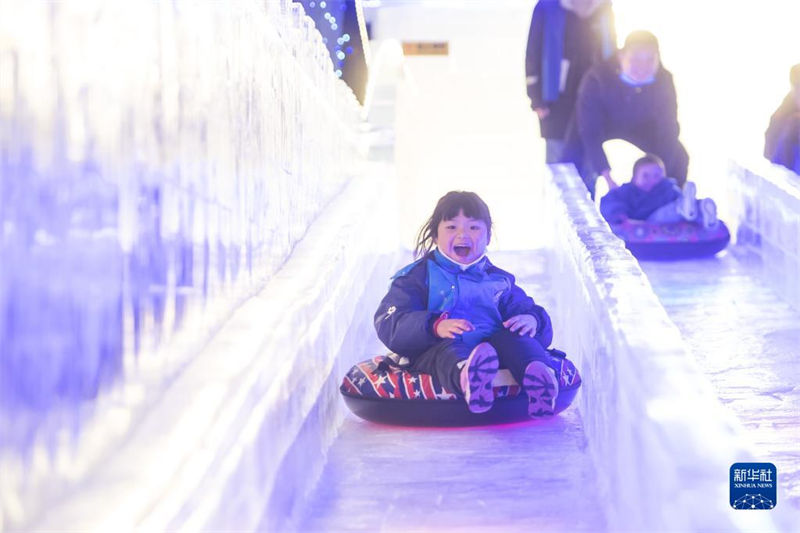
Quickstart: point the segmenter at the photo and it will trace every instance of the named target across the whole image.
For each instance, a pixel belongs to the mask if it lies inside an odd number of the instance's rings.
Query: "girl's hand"
[[[446,319],[440,321],[436,324],[435,333],[441,338],[455,338],[456,336],[468,331],[472,331],[474,327],[468,320],[462,319]]]
[[[512,332],[517,332],[521,336],[527,334],[532,337],[535,335],[538,327],[538,321],[533,315],[525,314],[522,314],[511,317],[502,324]]]

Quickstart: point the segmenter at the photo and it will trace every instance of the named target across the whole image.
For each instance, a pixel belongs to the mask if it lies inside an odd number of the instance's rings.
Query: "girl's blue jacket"
[[[465,343],[475,346],[503,328],[502,322],[516,315],[529,314],[536,318],[538,325],[535,337],[546,349],[552,341],[552,325],[547,312],[515,284],[513,275],[494,266],[486,257],[465,270],[435,249],[419,260],[405,267],[395,274],[388,292],[381,302],[374,316],[374,323],[379,339],[393,352],[412,359],[443,340],[433,332],[434,322],[445,312],[449,318],[461,318],[469,320],[476,329],[460,336]]]

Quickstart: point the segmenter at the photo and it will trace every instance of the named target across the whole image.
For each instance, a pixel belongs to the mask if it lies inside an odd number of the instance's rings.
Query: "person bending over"
[[[622,49],[611,60],[595,65],[586,73],[579,88],[575,118],[570,127],[564,161],[575,163],[593,198],[596,178],[601,174],[612,190],[617,186],[612,177],[612,170],[603,148],[603,142],[613,139],[621,139],[631,143],[647,153],[657,154],[665,163],[667,174],[675,179],[680,187],[686,182],[689,156],[679,139],[679,126],[677,118],[677,98],[672,76],[660,63],[659,46],[655,35],[645,31],[637,31],[629,34]]]

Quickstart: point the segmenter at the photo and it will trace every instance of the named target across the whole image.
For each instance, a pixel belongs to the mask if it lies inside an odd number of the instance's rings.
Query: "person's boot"
[[[489,410],[493,406],[494,393],[492,384],[499,368],[499,362],[496,350],[488,343],[484,342],[476,346],[472,351],[461,371],[461,384],[466,402],[470,411],[474,413],[481,413]]]
[[[708,230],[716,228],[718,224],[717,211],[715,202],[709,198],[705,198],[700,201],[700,211],[703,227]]]
[[[678,213],[687,221],[694,221],[698,218],[696,192],[696,185],[692,182],[686,182],[684,186],[682,195],[677,206]]]
[[[532,417],[537,417],[553,415],[555,410],[555,403],[559,390],[558,380],[555,375],[555,371],[541,361],[533,361],[526,366],[523,382],[523,389],[528,397],[528,414]]]

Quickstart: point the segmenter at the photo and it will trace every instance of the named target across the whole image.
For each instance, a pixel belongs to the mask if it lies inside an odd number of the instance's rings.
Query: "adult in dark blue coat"
[[[612,190],[617,186],[612,177],[610,166],[602,145],[606,140],[619,139],[627,141],[646,152],[658,155],[665,163],[668,176],[674,178],[681,187],[686,181],[689,157],[679,138],[679,126],[677,118],[677,97],[671,73],[661,66],[657,38],[649,32],[637,31],[628,36],[623,47],[614,58],[594,66],[584,76],[579,89],[575,118],[568,133],[565,161],[575,163],[593,197],[596,177],[602,175]]]
[[[792,88],[779,107],[771,117],[769,126],[765,133],[765,145],[764,156],[772,162],[783,166],[800,175],[800,64],[792,67],[790,73],[790,80]]]
[[[572,118],[580,82],[585,72],[596,62],[610,57],[616,49],[616,39],[612,9],[610,0],[540,0],[534,8],[529,31],[525,63],[527,89],[532,108],[539,118],[541,136],[545,139],[547,164],[557,162],[561,159],[568,125]]]

